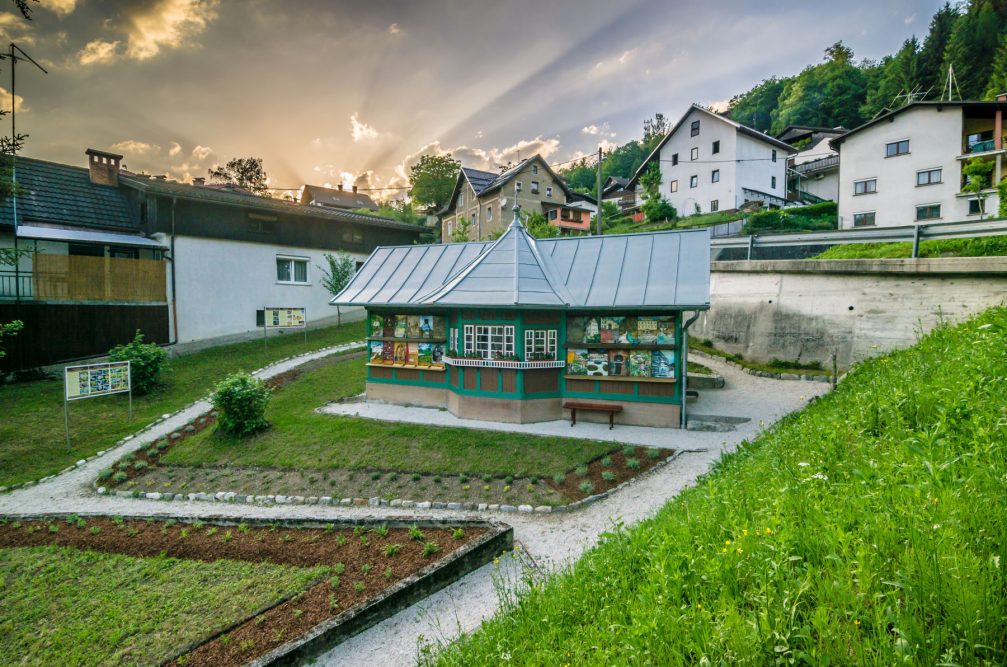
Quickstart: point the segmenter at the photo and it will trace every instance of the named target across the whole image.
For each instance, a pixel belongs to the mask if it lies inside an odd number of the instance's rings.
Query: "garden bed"
[[[241,665],[266,655],[268,662],[296,654],[299,660],[315,655],[492,559],[511,544],[510,528],[483,522],[421,522],[417,527],[404,524],[296,522],[283,525],[261,521],[185,521],[68,516],[5,520],[0,525],[0,569],[4,574],[6,603],[0,611],[0,626],[10,630],[0,641],[6,655],[31,653],[35,662],[57,664],[70,658],[67,651],[76,651],[73,662],[112,664],[128,659],[179,665]],[[66,564],[99,573],[91,599],[78,601],[87,613],[75,639],[63,636],[65,625],[40,622],[68,593],[49,590],[79,576],[79,571],[53,572],[53,567]],[[171,598],[172,591],[197,598],[197,604]],[[125,587],[119,579],[123,572],[134,573]],[[129,603],[129,615],[122,619],[119,607]],[[143,644],[141,652],[131,643]]]

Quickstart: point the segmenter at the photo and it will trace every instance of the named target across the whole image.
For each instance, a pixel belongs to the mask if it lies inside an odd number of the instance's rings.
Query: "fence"
[[[43,253],[33,255],[33,265],[30,294],[33,299],[43,301],[102,302],[162,303],[166,301],[166,287],[164,261],[156,260],[63,255]]]
[[[14,298],[18,296],[23,299],[31,299],[33,291],[32,286],[32,277],[30,272],[20,271],[22,272],[6,271],[0,271],[0,298]]]
[[[918,257],[920,242],[926,240],[970,238],[1007,235],[1007,219],[920,224],[890,227],[873,227],[836,231],[742,236],[711,239],[711,260],[796,259],[812,257],[835,245],[855,243],[879,243],[912,242],[912,258]]]

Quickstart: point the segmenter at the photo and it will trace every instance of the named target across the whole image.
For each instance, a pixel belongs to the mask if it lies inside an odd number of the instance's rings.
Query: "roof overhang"
[[[75,228],[31,226],[22,224],[17,227],[17,237],[27,239],[99,244],[157,249],[164,249],[168,247],[161,242],[137,234],[84,230]]]

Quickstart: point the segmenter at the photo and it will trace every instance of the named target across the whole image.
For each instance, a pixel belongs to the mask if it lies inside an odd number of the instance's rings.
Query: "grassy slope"
[[[1007,309],[997,308],[959,327],[938,329],[914,347],[857,366],[838,390],[789,418],[723,461],[697,484],[670,502],[655,518],[607,537],[568,572],[554,577],[440,656],[441,665],[498,664],[506,653],[515,664],[594,665],[625,664],[1003,664],[1007,659],[1007,500]]]
[[[70,405],[71,448],[67,449],[64,428],[62,378],[0,386],[0,482],[0,486],[31,480],[56,472],[82,458],[109,447],[122,437],[137,430],[162,414],[173,411],[207,394],[215,381],[238,369],[253,370],[275,360],[314,349],[363,338],[364,331],[362,322],[310,331],[307,348],[300,334],[273,338],[266,353],[260,340],[213,348],[172,360],[165,387],[152,395],[133,398],[134,417],[132,422],[127,421],[127,397],[123,395],[78,401]]]
[[[956,257],[1007,256],[1007,237],[982,237],[978,238],[921,241],[919,257],[940,257],[945,256]],[[850,244],[834,246],[814,258],[816,259],[864,259],[887,258],[909,258],[912,252],[912,244],[908,242],[876,243]]]
[[[222,560],[210,563],[166,558],[147,559],[54,547],[0,549],[0,589],[4,595],[0,611],[0,654],[23,664],[78,665],[158,664],[191,642],[199,640],[273,602],[302,589],[326,573],[327,568],[303,568]]]
[[[326,366],[309,372],[274,395],[267,413],[272,428],[245,441],[238,441],[206,431],[173,447],[164,458],[164,463],[187,464],[224,464],[309,468],[343,467],[437,473],[481,473],[550,476],[567,470],[611,450],[614,445],[592,441],[542,437],[503,432],[390,423],[358,418],[316,414],[314,410],[324,402],[358,394],[364,389],[365,360],[357,359]]]

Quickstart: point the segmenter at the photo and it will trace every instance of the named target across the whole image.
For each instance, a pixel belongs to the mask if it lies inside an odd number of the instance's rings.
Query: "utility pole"
[[[596,223],[596,233],[601,236],[603,232],[602,211],[602,182],[601,177],[603,153],[601,147],[598,148],[598,157],[596,169],[597,206]]]

